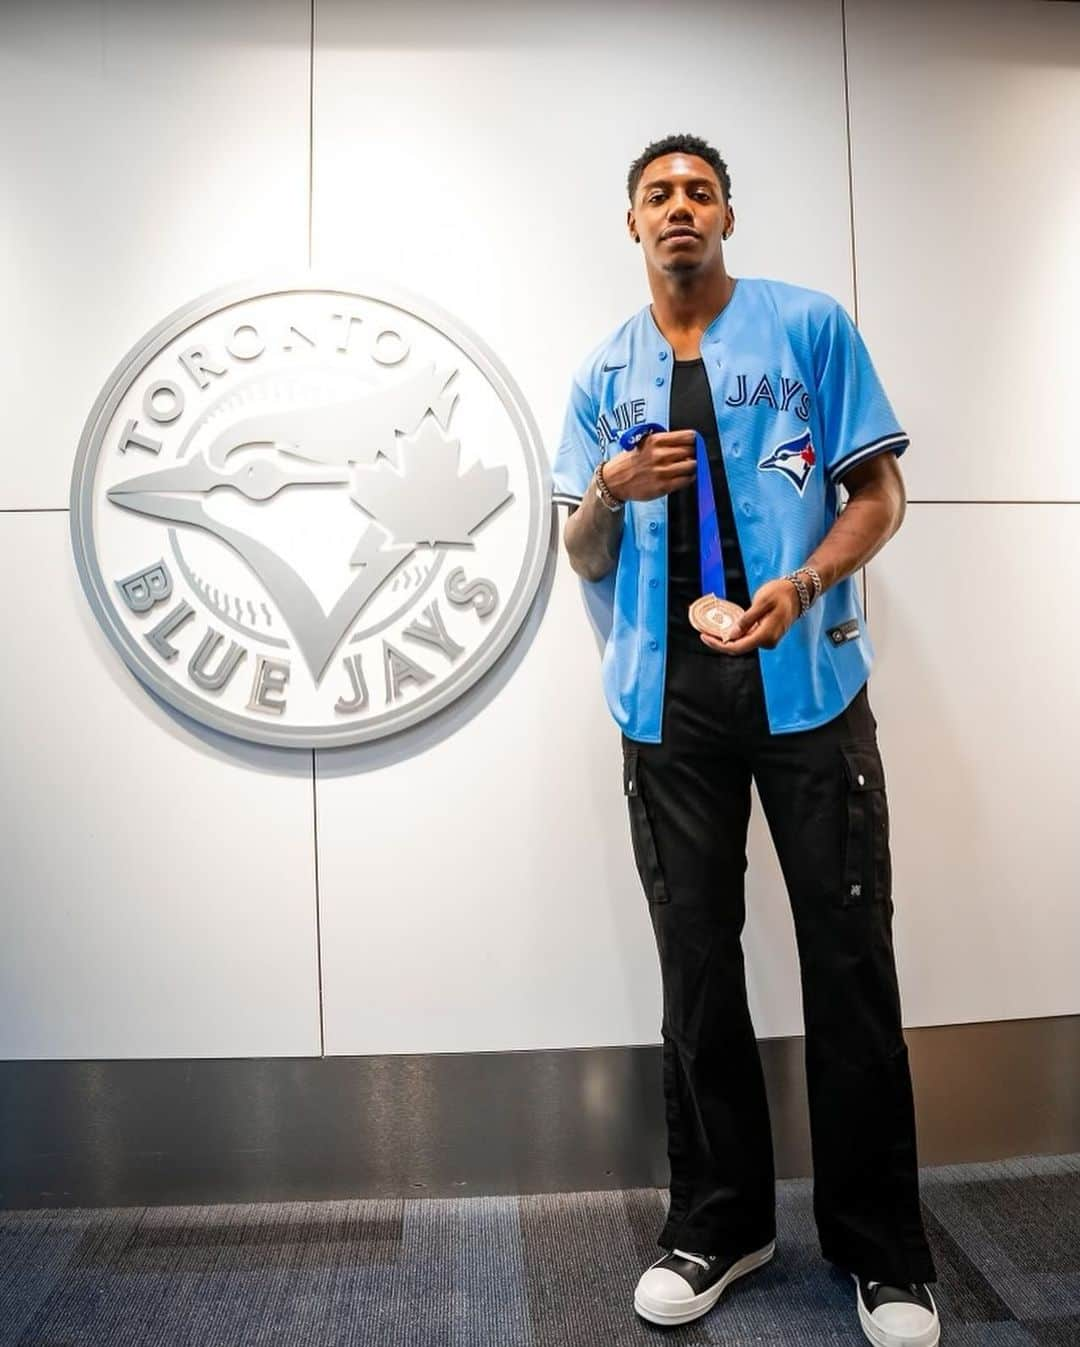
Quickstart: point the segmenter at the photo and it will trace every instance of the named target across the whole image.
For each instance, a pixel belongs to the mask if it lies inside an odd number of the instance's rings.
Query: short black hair
[[[628,194],[632,205],[642,175],[648,164],[656,158],[679,152],[700,157],[712,167],[721,185],[726,202],[731,202],[731,180],[727,165],[716,149],[702,138],[689,134],[672,134],[650,143],[630,166],[627,181]]]

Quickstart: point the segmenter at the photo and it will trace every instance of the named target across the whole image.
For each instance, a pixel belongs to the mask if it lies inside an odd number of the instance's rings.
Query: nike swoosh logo
[[[626,367],[626,362],[619,364],[603,364],[602,369],[604,371],[612,371],[624,368]]]

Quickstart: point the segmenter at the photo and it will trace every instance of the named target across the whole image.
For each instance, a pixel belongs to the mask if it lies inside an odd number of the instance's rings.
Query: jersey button
[[[742,509],[745,515],[749,515],[751,512],[751,504],[747,501],[742,502]]]
[[[649,643],[649,648],[654,651],[658,650],[659,645],[658,641],[652,638]]]
[[[668,352],[662,349],[659,353],[659,359],[664,362],[668,357]]]
[[[657,532],[659,528],[659,524],[657,520],[653,520],[649,522],[649,531],[653,533]]]
[[[654,577],[650,579],[649,584],[650,589],[656,589],[659,583],[658,579]]]
[[[655,381],[656,386],[659,387],[663,385],[664,381],[663,377],[659,376],[656,376]]]

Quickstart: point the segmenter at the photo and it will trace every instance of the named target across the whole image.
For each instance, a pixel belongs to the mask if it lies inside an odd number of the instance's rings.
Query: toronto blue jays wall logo
[[[303,273],[238,282],[188,303],[141,340],[120,363],[88,417],[72,477],[71,526],[76,565],[94,613],[132,671],[178,710],[220,731],[256,742],[311,749],[367,742],[417,724],[452,703],[501,659],[528,612],[543,573],[550,531],[550,504],[539,437],[513,380],[480,340],[420,296]]]
[[[764,458],[759,462],[759,469],[777,471],[793,484],[802,496],[816,462],[816,454],[812,441],[811,433],[808,428],[798,436],[779,444]]]

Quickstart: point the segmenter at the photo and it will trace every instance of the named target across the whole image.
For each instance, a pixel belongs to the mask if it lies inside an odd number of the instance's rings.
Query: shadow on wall
[[[868,566],[868,619],[878,669],[903,662],[903,705],[884,711],[874,698],[875,684],[872,673],[869,686],[881,743],[891,818],[894,904],[896,909],[897,960],[903,985],[920,984],[910,998],[937,1003],[948,996],[949,986],[927,984],[928,969],[939,966],[903,949],[905,928],[922,940],[934,938],[936,923],[948,928],[956,914],[933,903],[922,903],[913,886],[924,873],[928,857],[937,857],[943,872],[953,858],[965,858],[961,874],[966,885],[979,885],[979,866],[986,863],[979,822],[980,783],[967,752],[967,739],[960,733],[935,681],[932,662],[925,656],[925,642],[931,638],[881,567]],[[920,835],[911,819],[936,819],[935,836]],[[997,968],[1004,971],[1009,965],[1009,950],[999,947]],[[915,777],[908,771],[900,781],[901,765],[918,764]],[[982,782],[981,790],[994,789]],[[907,858],[917,858],[909,868]]]
[[[584,606],[600,653],[603,653],[613,621],[615,579],[615,570],[598,582],[582,586]]]

